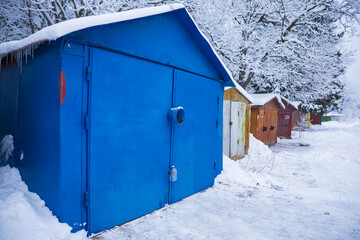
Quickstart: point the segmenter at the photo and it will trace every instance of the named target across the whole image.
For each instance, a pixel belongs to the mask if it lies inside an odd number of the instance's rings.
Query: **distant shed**
[[[285,108],[284,104],[283,104],[279,95],[277,94],[250,94],[253,98],[254,102],[251,106],[251,110],[250,131],[254,136],[254,137],[263,142],[267,145],[274,145],[277,141],[278,116],[278,111]]]
[[[278,116],[278,125],[277,136],[282,137],[289,139],[291,138],[291,133],[293,125],[294,112],[298,111],[297,107],[289,100],[284,97],[281,96],[281,100],[283,104],[286,107],[283,109],[279,109]]]
[[[126,222],[212,186],[215,178],[222,170],[222,132],[223,90],[225,86],[234,86],[232,77],[182,4],[163,6],[70,20],[47,27],[23,40],[0,44],[0,55],[3,59],[0,81],[0,138],[11,133],[15,139],[15,162],[30,190],[38,193],[61,222],[66,222],[76,230],[84,227],[89,234],[98,232]],[[14,56],[22,69],[6,63],[5,58],[13,60]],[[35,58],[28,56],[34,49]]]
[[[310,113],[310,123],[314,125],[321,125],[322,114],[320,113]]]
[[[302,118],[304,115],[304,113],[302,112],[300,107],[301,103],[300,101],[292,101],[292,105],[297,108],[292,113],[292,129],[294,129],[294,127],[300,127],[302,119]]]
[[[224,92],[223,129],[223,153],[230,158],[234,159],[238,159],[244,157],[248,153],[249,143],[250,121],[250,105],[252,102],[252,98],[239,84],[235,83],[237,87],[226,87]]]

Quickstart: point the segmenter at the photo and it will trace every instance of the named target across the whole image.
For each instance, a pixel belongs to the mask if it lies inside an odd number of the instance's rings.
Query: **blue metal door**
[[[91,233],[101,231],[141,216],[165,205],[168,201],[169,185],[168,176],[170,152],[170,138],[171,128],[167,118],[167,113],[172,103],[172,89],[173,69],[168,67],[112,52],[93,48],[92,56],[90,88],[89,129],[88,189],[90,193],[89,198],[89,229]]]
[[[175,70],[174,79],[173,107],[182,106],[185,112],[185,121],[181,124],[173,125],[172,146],[172,159],[171,164],[177,171],[177,181],[171,183],[171,197],[170,202],[176,202],[190,195],[205,189],[213,185],[216,172],[216,160],[218,157],[217,152],[221,150],[217,144],[218,134],[219,96],[222,92],[222,86],[220,83],[204,77],[178,70]]]

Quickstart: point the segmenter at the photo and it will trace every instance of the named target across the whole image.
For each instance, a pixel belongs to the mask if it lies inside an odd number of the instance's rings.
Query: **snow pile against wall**
[[[6,166],[0,168],[0,240],[13,240],[17,239],[28,240],[81,240],[86,239],[86,232],[83,230],[76,233],[71,233],[71,227],[66,224],[60,222],[45,205],[38,195],[29,191],[27,185],[22,181],[18,169]]]
[[[269,148],[269,147],[262,142],[258,140],[250,133],[250,143],[248,155],[241,159],[234,161],[223,154],[223,170],[222,174],[217,177],[216,180],[217,183],[221,183],[241,185],[250,186],[248,185],[261,184],[265,185],[271,183],[272,184],[274,181],[268,173],[272,171],[276,166],[279,160],[273,152]]]
[[[12,135],[7,135],[5,136],[4,136],[0,143],[0,166],[3,165],[7,164],[7,162],[9,158],[12,154],[13,150],[14,150],[13,137]]]

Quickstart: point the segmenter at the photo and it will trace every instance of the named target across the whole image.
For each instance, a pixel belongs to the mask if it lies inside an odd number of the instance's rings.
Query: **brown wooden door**
[[[265,109],[264,120],[264,125],[263,129],[264,137],[264,141],[263,141],[266,145],[270,145],[271,143],[270,133],[271,119],[271,110],[267,109]]]
[[[276,143],[277,142],[277,138],[278,122],[278,114],[277,110],[271,110],[271,123],[270,132],[271,138],[270,136],[271,141],[271,145]]]
[[[291,116],[292,112],[280,112],[278,115],[278,130],[277,135],[280,136],[287,138],[291,138],[291,123],[292,125]]]
[[[259,140],[264,142],[264,134],[263,130],[264,124],[264,117],[265,113],[264,109],[259,109],[258,116],[258,128],[257,130],[258,134],[258,138]]]

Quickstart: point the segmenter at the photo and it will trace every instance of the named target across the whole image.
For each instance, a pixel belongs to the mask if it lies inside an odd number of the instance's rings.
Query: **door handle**
[[[168,111],[168,116],[167,114],[168,120],[169,122],[173,124],[182,124],[184,122],[185,118],[185,112],[183,108],[184,107],[178,106],[180,107],[172,108]]]

